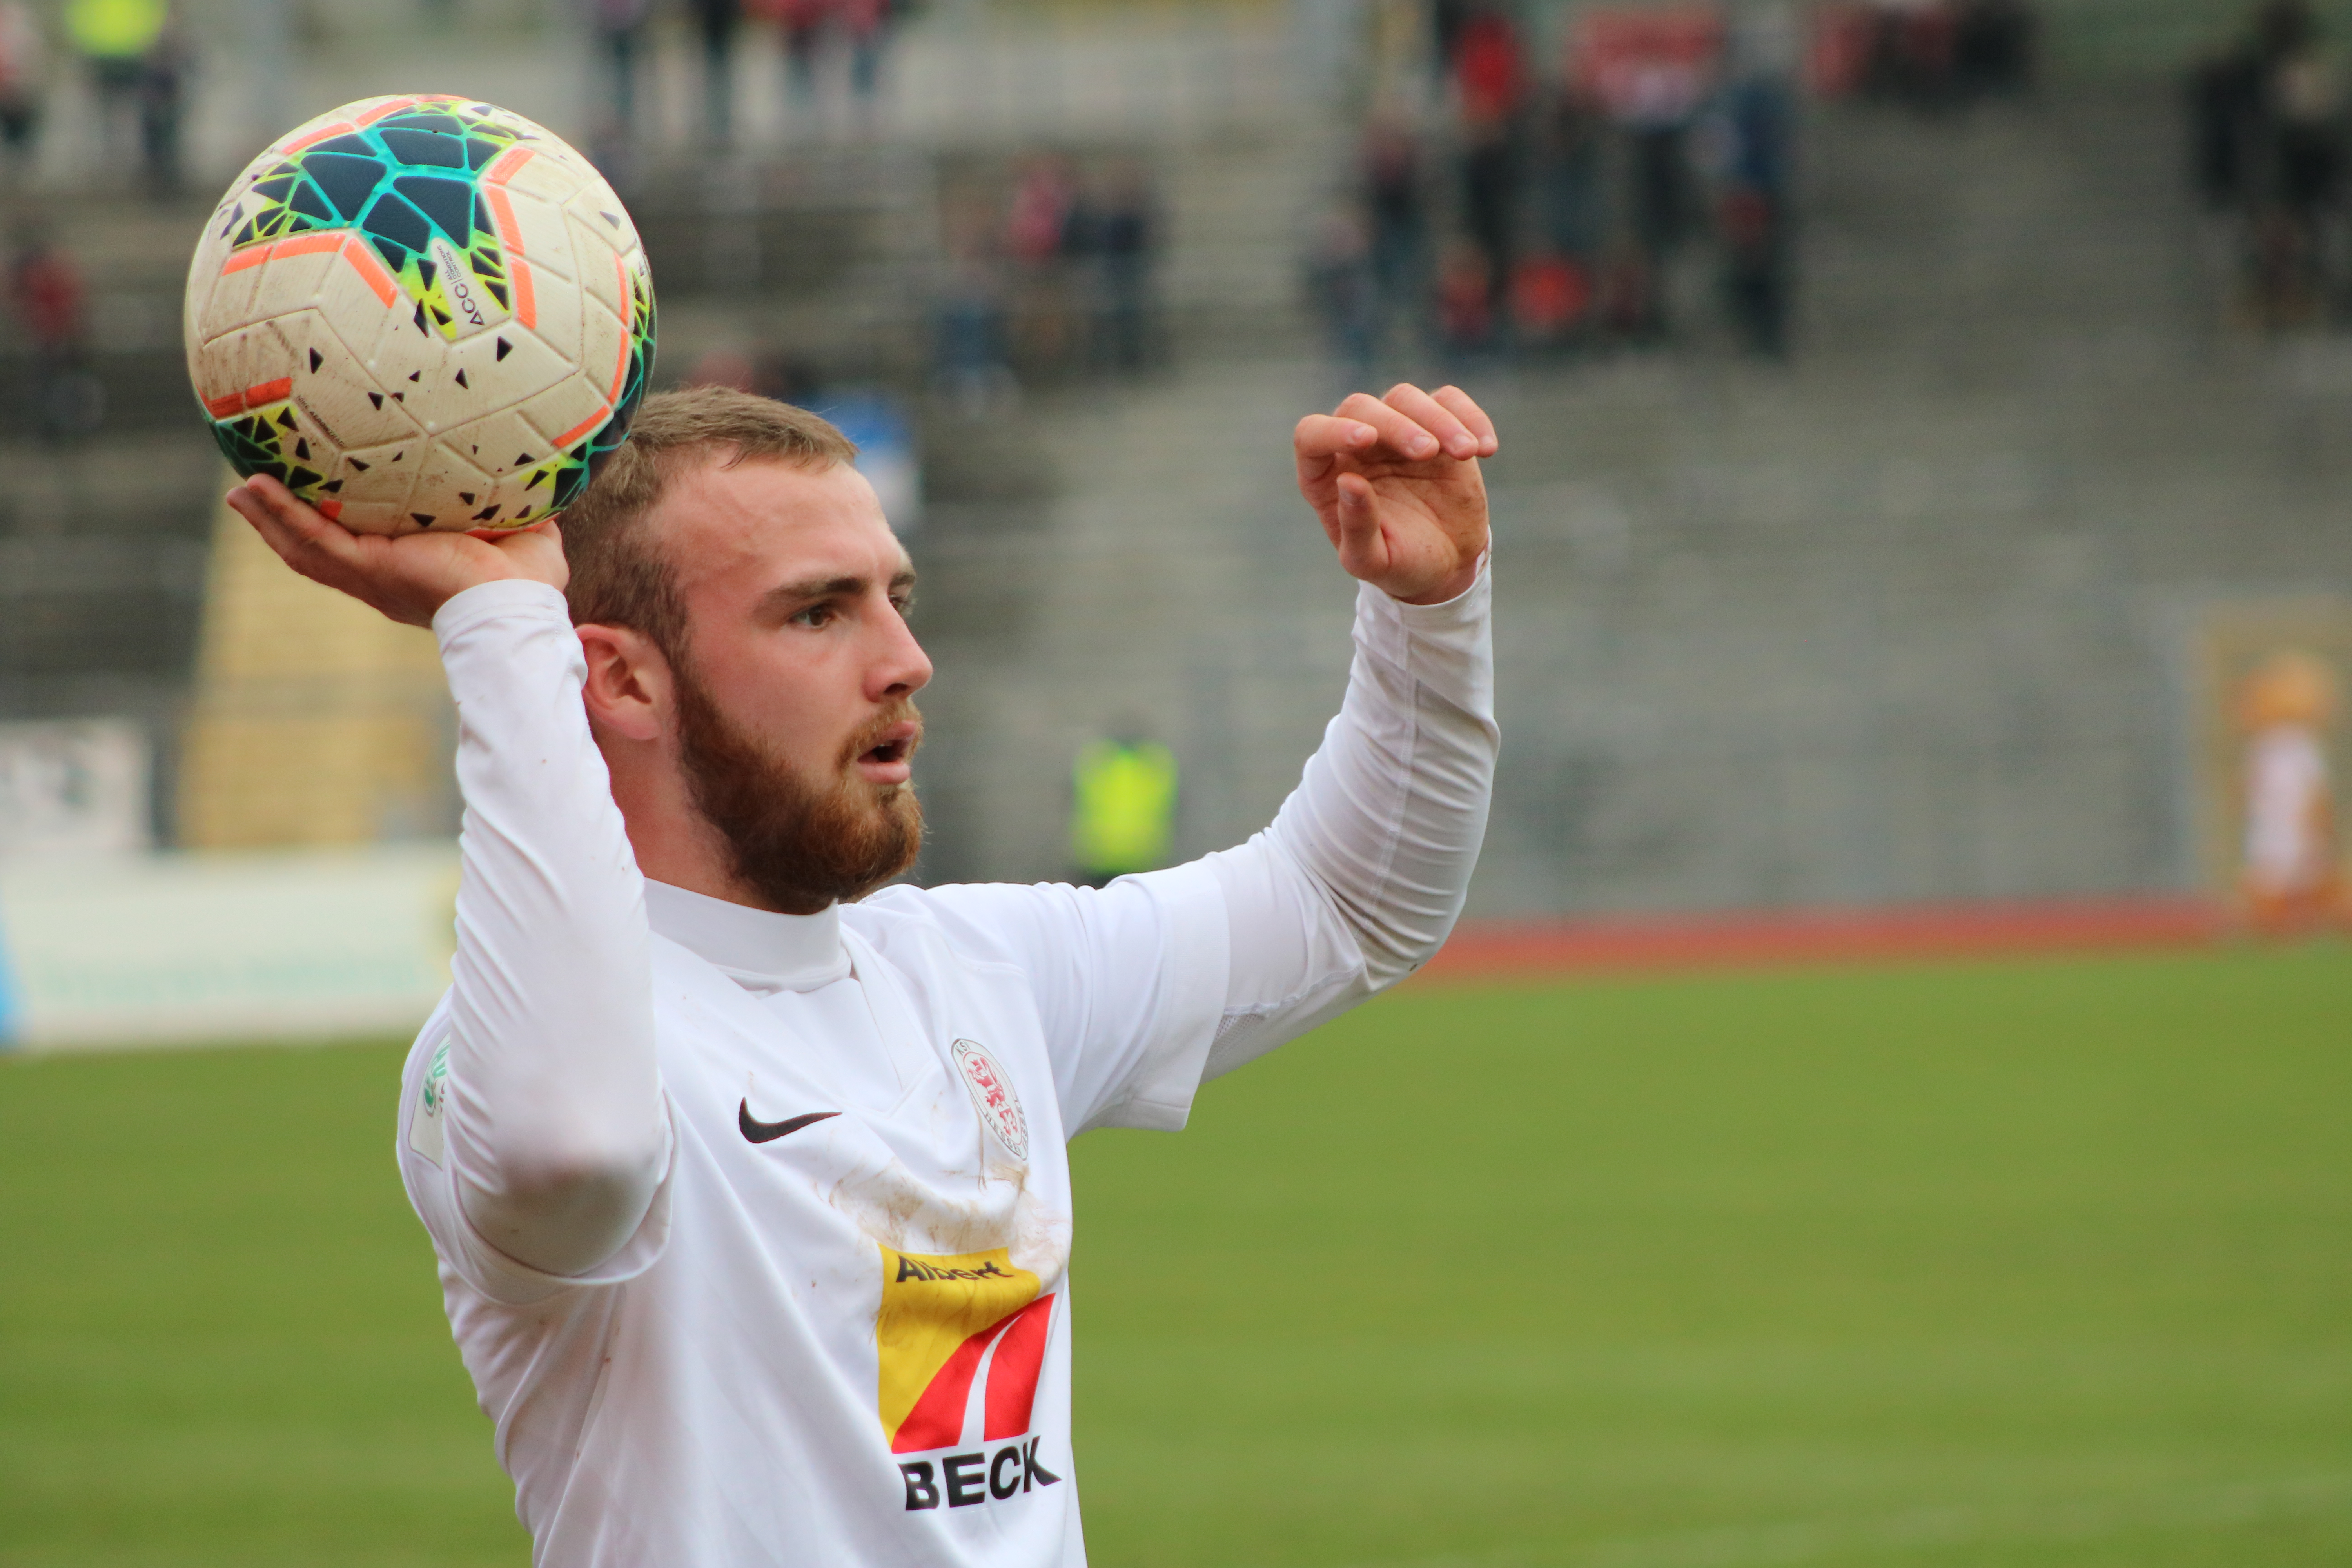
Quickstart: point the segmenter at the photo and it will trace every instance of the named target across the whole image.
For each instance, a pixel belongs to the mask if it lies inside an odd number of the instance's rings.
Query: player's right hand
[[[479,534],[429,531],[396,536],[353,533],[293,496],[281,482],[258,475],[227,492],[226,500],[297,573],[363,602],[396,622],[425,627],[444,603],[467,588],[503,578],[538,581],[562,590],[568,584],[568,571],[556,522],[551,519],[527,528]]]

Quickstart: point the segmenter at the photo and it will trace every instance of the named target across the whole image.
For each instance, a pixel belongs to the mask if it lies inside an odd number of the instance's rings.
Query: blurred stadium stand
[[[2174,89],[2140,58],[2162,37],[2168,68],[2211,30],[2209,13],[2150,4],[2137,27],[2054,6],[2055,81],[2037,100],[1925,120],[1873,106],[1809,108],[1802,135],[1801,307],[1793,366],[1749,364],[1702,330],[1671,350],[1537,368],[1463,368],[1507,434],[1495,466],[1507,764],[1473,912],[1489,914],[2114,894],[2192,886],[2197,874],[2184,710],[2186,641],[2213,598],[2352,590],[2352,541],[2341,526],[2352,345],[2324,336],[2272,348],[2225,332],[2183,174]],[[1081,741],[1131,715],[1176,746],[1186,772],[1179,850],[1213,848],[1260,826],[1290,784],[1343,679],[1349,595],[1291,493],[1282,436],[1295,415],[1341,390],[1297,295],[1306,226],[1346,160],[1347,131],[1295,47],[1324,8],[1030,12],[942,2],[901,37],[878,137],[782,141],[772,54],[746,53],[742,151],[718,161],[683,157],[696,86],[683,32],[656,51],[656,131],[630,184],[663,300],[661,377],[675,380],[713,350],[782,356],[807,384],[892,388],[915,409],[925,474],[921,628],[939,661],[925,785],[937,833],[927,878],[1063,874],[1068,760]],[[218,467],[186,401],[175,342],[180,268],[202,206],[72,192],[52,171],[37,199],[88,272],[105,426],[85,443],[49,447],[30,436],[19,343],[1,338],[0,465],[0,717],[122,713],[151,726],[164,774],[155,796],[165,842],[255,842],[177,776],[185,744],[234,704],[196,653]],[[942,191],[1039,150],[1147,165],[1164,207],[1163,363],[1134,377],[1030,375],[1020,398],[982,406],[929,395],[924,345],[939,277]],[[426,51],[369,11],[320,5],[274,100],[285,121],[415,72]],[[584,62],[516,16],[436,74],[573,131]],[[402,778],[437,776],[438,721],[404,695],[390,723],[412,739],[303,744],[312,791],[347,788],[320,758],[404,749]],[[232,163],[263,95],[220,52],[193,133],[200,163]],[[401,800],[280,834],[288,841],[446,830],[447,795],[403,784]],[[415,676],[409,655],[385,652],[352,680],[379,693]]]
[[[90,349],[85,366],[103,396],[103,422],[95,436],[61,447],[40,440],[31,352],[13,310],[0,324],[0,720],[115,715],[136,718],[151,730],[166,778],[165,802],[203,600],[217,457],[200,425],[192,420],[176,318],[188,238],[208,208],[158,208],[120,201],[54,199],[39,203],[54,238],[78,260],[89,298]],[[12,220],[26,210],[21,197],[6,204]]]
[[[2284,353],[2223,334],[2179,174],[2172,97],[2154,86],[2071,86],[2042,103],[1927,122],[1867,108],[1814,110],[1806,129],[1801,351],[1790,371],[1747,365],[1705,345],[1545,372],[1465,371],[1511,437],[1495,466],[1507,762],[1474,914],[2091,895],[2193,886],[2197,876],[2185,714],[2188,643],[2212,598],[2344,591],[2352,571],[2342,516],[2352,356],[2326,339]],[[933,781],[943,874],[1027,877],[1053,868],[1063,759],[1111,714],[1141,708],[1186,758],[1185,850],[1233,842],[1273,809],[1341,681],[1347,597],[1296,511],[1272,430],[1337,385],[1314,360],[1193,355],[1163,384],[1055,409],[1044,434],[1064,489],[1052,531],[1028,541],[1029,641],[942,661]]]

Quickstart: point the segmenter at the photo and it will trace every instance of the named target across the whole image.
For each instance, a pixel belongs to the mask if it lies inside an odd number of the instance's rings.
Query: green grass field
[[[1186,1135],[1102,1134],[1078,1145],[1078,1440],[1095,1561],[1119,1565],[1731,1568],[1752,1564],[1994,1564],[2021,1568],[2265,1568],[2352,1562],[2352,957],[2317,950],[1407,992],[1209,1089]],[[0,1564],[524,1564],[527,1548],[439,1313],[429,1253],[392,1173],[389,1122],[396,1047],[36,1059],[0,1067]]]

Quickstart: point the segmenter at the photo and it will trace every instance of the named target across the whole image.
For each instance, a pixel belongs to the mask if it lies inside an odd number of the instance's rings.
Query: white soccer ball
[[[356,101],[306,123],[254,161],[230,187],[198,243],[189,272],[184,324],[191,377],[222,450],[241,476],[268,472],[345,528],[376,533],[520,528],[563,510],[623,440],[647,384],[656,342],[650,272],[634,225],[612,188],[579,153],[530,120],[485,103],[445,95],[404,95]]]

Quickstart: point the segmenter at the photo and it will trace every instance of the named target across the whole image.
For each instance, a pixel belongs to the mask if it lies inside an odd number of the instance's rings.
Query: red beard
[[[722,838],[736,878],[778,911],[811,915],[837,901],[855,901],[913,866],[921,847],[922,813],[911,784],[872,790],[853,771],[854,761],[877,744],[883,730],[919,717],[911,701],[903,701],[877,718],[835,758],[830,780],[817,781],[736,727],[719,709],[687,662],[673,658],[681,762],[695,806]],[[920,736],[906,746],[909,756]]]

